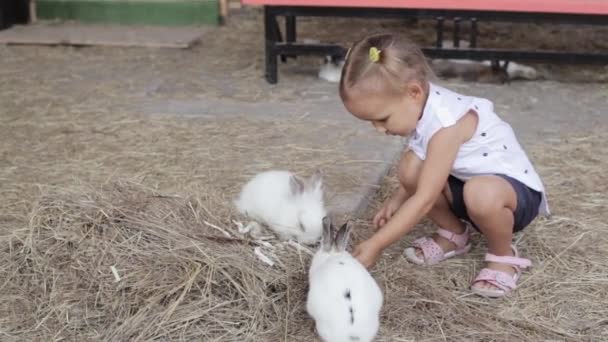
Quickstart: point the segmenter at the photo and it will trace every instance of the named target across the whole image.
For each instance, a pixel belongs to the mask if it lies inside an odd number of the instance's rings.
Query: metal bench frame
[[[555,13],[518,12],[463,10],[372,8],[354,7],[329,7],[264,5],[265,54],[265,77],[270,84],[278,83],[278,58],[285,62],[288,57],[295,57],[299,55],[310,55],[331,56],[335,58],[343,57],[347,50],[344,46],[333,44],[297,43],[296,17],[352,17],[375,18],[416,18],[436,20],[436,42],[434,46],[421,47],[423,51],[429,58],[440,58],[482,60],[492,60],[495,67],[499,67],[499,61],[520,61],[553,62],[575,64],[608,64],[608,54],[594,53],[533,50],[489,49],[477,47],[477,23],[481,21],[508,22],[524,22],[564,24],[608,25],[608,15]],[[453,39],[453,48],[443,47],[444,23],[449,20],[454,22]],[[460,25],[464,22],[470,22],[469,48],[460,47]],[[284,40],[277,17],[285,17],[285,36]]]

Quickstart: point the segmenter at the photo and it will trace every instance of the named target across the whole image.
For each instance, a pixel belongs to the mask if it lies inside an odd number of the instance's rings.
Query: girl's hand
[[[371,267],[377,262],[382,251],[371,239],[367,239],[369,240],[364,241],[355,247],[352,254],[363,266],[369,269]]]
[[[394,213],[398,208],[398,206],[396,207],[389,202],[388,202],[380,209],[374,217],[373,220],[373,225],[375,229],[378,229],[385,225],[390,219]]]
[[[468,113],[457,124],[438,130],[428,144],[427,157],[420,169],[415,192],[411,194],[404,193],[403,202],[394,210],[396,202],[390,203],[383,207],[373,220],[380,226],[384,222],[383,227],[372,236],[373,245],[365,241],[358,248],[358,259],[365,265],[371,265],[376,261],[381,250],[386,248],[414,229],[415,225],[423,219],[433,207],[444,188],[459,150],[464,141],[470,139],[476,128],[477,118],[474,114]],[[385,219],[390,216],[390,220]]]
[[[405,199],[405,191],[400,187],[396,194],[389,199],[376,214],[373,219],[373,225],[375,229],[379,229],[387,223],[393,215],[401,206]]]

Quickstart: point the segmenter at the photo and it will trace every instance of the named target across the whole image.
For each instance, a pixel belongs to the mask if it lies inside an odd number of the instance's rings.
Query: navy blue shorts
[[[522,230],[532,222],[539,213],[539,206],[542,199],[542,194],[528,187],[521,182],[509,176],[498,174],[497,176],[501,177],[508,181],[512,186],[517,196],[517,206],[514,215],[514,224],[513,231],[518,232]],[[475,229],[480,230],[470,218],[467,212],[463,196],[464,184],[466,183],[450,174],[448,181],[449,186],[452,196],[453,201],[452,206],[452,210],[459,219],[465,220],[472,224]]]

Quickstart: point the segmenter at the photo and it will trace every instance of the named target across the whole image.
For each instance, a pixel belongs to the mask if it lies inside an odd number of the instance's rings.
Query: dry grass
[[[388,304],[384,308],[383,332],[386,341],[404,340],[429,341],[597,341],[608,339],[608,267],[606,261],[608,246],[608,216],[605,211],[608,206],[608,184],[605,171],[608,166],[606,140],[604,135],[581,135],[551,140],[530,148],[530,153],[548,188],[550,204],[553,214],[550,219],[537,219],[527,230],[515,237],[514,241],[523,255],[532,259],[534,267],[526,272],[515,295],[507,300],[484,300],[470,294],[466,288],[482,266],[485,241],[477,234],[473,252],[463,258],[450,260],[430,269],[415,267],[409,264],[399,255],[404,245],[395,246],[385,257],[376,270],[376,276],[383,281]],[[426,222],[406,240],[410,240],[432,231],[432,226]],[[386,183],[394,183],[394,177]]]
[[[186,198],[159,195],[136,184],[121,182],[107,185],[100,189],[61,190],[45,194],[35,206],[27,227],[3,238],[2,260],[7,276],[2,287],[3,296],[1,305],[3,334],[24,340],[49,340],[53,339],[125,341],[172,340],[228,340],[265,338],[270,334],[280,335],[283,323],[278,319],[290,316],[289,292],[301,293],[305,283],[304,263],[294,258],[282,260],[284,268],[292,271],[286,273],[258,262],[253,252],[254,242],[237,236],[224,223],[230,216],[230,208],[222,198],[209,192],[201,192],[198,197]],[[116,268],[117,276],[113,276],[112,267]]]
[[[312,339],[312,324],[304,311],[308,254],[283,243],[271,248],[236,233],[230,199],[239,179],[216,175],[217,184],[185,176],[192,182],[179,185],[180,191],[168,192],[114,176],[107,181],[92,176],[96,163],[81,162],[79,173],[91,176],[91,183],[80,185],[63,178],[74,166],[68,162],[48,164],[34,154],[23,155],[31,169],[11,179],[46,173],[61,186],[41,186],[36,190],[20,192],[24,183],[4,183],[0,215],[6,234],[1,237],[0,256],[3,266],[0,332],[6,340],[201,340],[302,341]],[[531,148],[531,154],[550,191],[550,202],[554,216],[548,220],[538,219],[517,241],[520,251],[534,261],[534,268],[526,273],[514,298],[490,302],[470,295],[465,288],[482,265],[483,241],[477,237],[477,246],[470,255],[427,269],[410,266],[400,255],[403,243],[386,252],[374,272],[386,295],[380,340],[385,341],[513,341],[597,341],[607,337],[608,271],[605,261],[608,245],[606,215],[608,185],[604,171],[608,166],[605,134],[560,138]],[[179,171],[170,167],[170,154],[145,154],[135,170],[159,163],[178,180]],[[258,261],[253,251],[256,246],[279,261],[273,268]],[[370,233],[368,219],[361,218],[355,238],[359,240]],[[389,177],[377,200],[381,200],[395,180]],[[426,222],[407,241],[432,229]],[[121,280],[117,282],[110,267],[115,267]],[[98,149],[98,159],[110,158]],[[127,175],[129,168],[117,161]],[[139,134],[128,139],[133,143]],[[372,207],[364,216],[373,214]]]
[[[306,174],[317,168],[324,169],[331,192],[347,192],[362,181],[355,176],[345,177],[343,167],[357,156],[336,154],[333,148],[321,148],[323,142],[302,143],[315,134],[316,127],[278,118],[262,122],[242,116],[209,121],[140,116],[116,110],[138,95],[130,93],[162,77],[163,83],[149,85],[151,98],[230,97],[245,101],[292,100],[302,96],[298,87],[261,87],[261,26],[249,19],[219,31],[220,37],[199,48],[199,54],[129,51],[110,52],[101,50],[0,48],[2,57],[0,101],[0,341],[123,341],[128,340],[313,341],[313,324],[303,311],[309,255],[288,245],[275,244],[274,250],[235,232],[230,202],[239,185],[253,173],[271,166],[288,168]],[[413,267],[399,253],[409,241],[433,229],[427,222],[386,253],[373,272],[386,294],[380,341],[599,341],[608,339],[608,267],[605,262],[608,248],[608,178],[608,134],[592,133],[545,140],[528,149],[548,188],[553,217],[547,220],[540,219],[516,239],[520,252],[534,261],[534,267],[523,276],[520,289],[510,299],[491,301],[471,296],[466,289],[482,265],[484,242],[478,235],[473,253],[428,269]],[[371,209],[359,218],[355,237],[358,241],[371,233],[368,220],[395,180],[389,176]],[[273,268],[261,263],[253,254],[256,246],[280,260]],[[237,70],[243,82],[224,81],[220,75]],[[210,82],[199,64],[218,66]],[[336,21],[331,33],[318,33],[331,39],[343,23]],[[301,23],[311,31],[315,21]],[[128,78],[150,72],[151,77]],[[336,127],[336,135],[349,134]],[[112,265],[121,279],[117,283]]]
[[[301,143],[317,133],[318,126],[306,125],[291,119],[255,120],[242,115],[212,120],[144,116],[113,111],[110,105],[98,99],[82,99],[69,93],[52,99],[44,86],[30,85],[39,97],[30,101],[31,93],[15,92],[3,84],[4,104],[0,122],[0,341],[99,340],[115,341],[136,340],[278,340],[302,330],[302,336],[309,336],[310,323],[301,312],[308,256],[289,245],[277,245],[274,250],[238,236],[234,228],[231,201],[239,186],[254,173],[271,167],[292,169],[305,176],[320,168],[331,190],[350,189],[361,181],[355,175],[343,176],[341,167],[353,161],[351,156],[334,152],[339,146],[320,148],[325,142]],[[284,259],[276,258],[279,268],[270,268],[259,262],[253,252],[259,246],[265,254],[290,255]],[[115,267],[121,279],[117,283],[110,267]],[[230,239],[214,227],[219,227],[231,234]],[[351,133],[336,130],[335,137]]]
[[[271,167],[292,169],[304,175],[321,168],[331,189],[349,189],[360,182],[356,176],[343,176],[341,167],[353,161],[349,155],[334,153],[341,147],[319,148],[323,143],[300,143],[315,134],[318,128],[289,119],[262,121],[239,116],[212,120],[193,120],[141,116],[112,111],[108,106],[98,106],[95,99],[79,103],[80,99],[69,93],[52,101],[28,101],[28,93],[8,94],[0,121],[0,276],[0,341],[95,340],[120,341],[129,340],[279,340],[302,331],[302,336],[309,337],[310,323],[302,313],[302,294],[305,286],[307,254],[289,245],[277,245],[273,248],[238,236],[234,228],[231,201],[239,186],[254,173]],[[277,268],[270,268],[258,261],[253,252],[257,246],[267,255],[276,254]],[[121,281],[116,282],[111,266],[116,268]],[[49,95],[44,89],[33,87],[42,95]],[[342,130],[336,136],[350,132]]]

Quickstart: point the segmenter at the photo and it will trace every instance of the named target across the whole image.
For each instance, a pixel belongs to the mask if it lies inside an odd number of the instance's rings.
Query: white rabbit
[[[324,62],[321,66],[319,70],[318,77],[329,82],[336,83],[340,81],[341,77],[342,69],[344,65],[344,59],[336,60],[330,56],[325,56]]]
[[[346,251],[346,247],[352,227],[352,222],[348,222],[341,227],[334,240],[334,227],[330,220],[327,216],[323,221],[323,231],[320,248],[313,257],[309,272],[309,289],[307,301],[307,312],[315,320],[317,332],[324,342],[366,342],[371,341],[376,337],[379,327],[379,316],[383,301],[383,295],[377,283],[364,266]]]
[[[493,69],[491,60],[480,61],[464,59],[433,59],[431,62],[435,72],[439,77],[446,78],[460,77],[466,80],[470,80],[486,82],[495,82],[493,81],[503,82],[507,80],[518,79],[535,80],[541,78],[540,74],[535,68],[511,61],[505,67],[501,66],[500,70]],[[444,40],[441,47],[448,48],[454,48],[453,40]],[[460,47],[465,48],[469,48],[469,42],[465,40],[460,40]]]
[[[235,205],[240,213],[267,226],[283,240],[294,239],[303,244],[313,244],[319,241],[322,230],[322,220],[326,213],[324,206],[322,179],[320,172],[316,172],[306,181],[288,171],[278,170],[273,170],[260,173],[253,177],[243,188],[238,199],[235,200]]]

